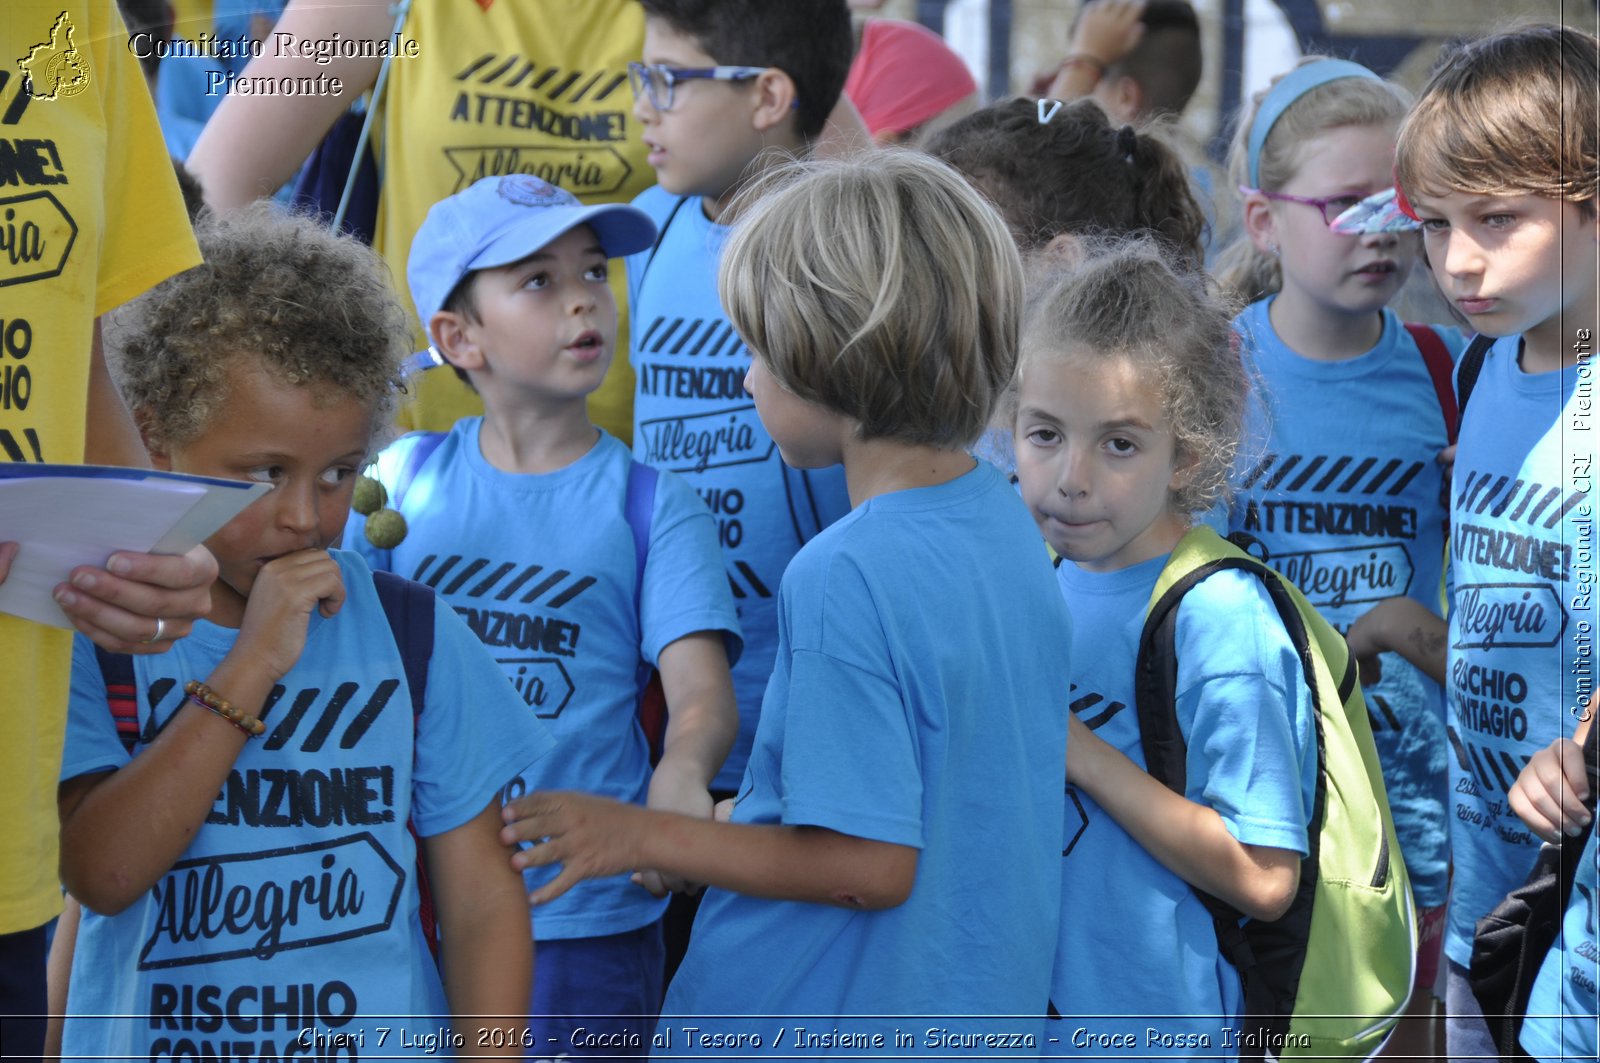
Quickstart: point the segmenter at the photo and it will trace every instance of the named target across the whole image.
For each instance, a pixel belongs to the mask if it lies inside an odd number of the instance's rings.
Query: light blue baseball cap
[[[473,271],[506,265],[530,256],[579,224],[591,226],[608,258],[625,255],[651,248],[657,233],[655,222],[643,211],[624,204],[583,205],[573,194],[532,175],[517,174],[482,178],[469,187],[434,204],[413,239],[407,263],[407,281],[424,329],[462,279]]]

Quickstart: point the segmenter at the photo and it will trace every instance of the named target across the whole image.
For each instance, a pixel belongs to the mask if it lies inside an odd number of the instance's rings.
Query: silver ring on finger
[[[165,620],[162,618],[157,618],[155,632],[148,638],[141,641],[145,644],[150,644],[162,641],[165,637]]]

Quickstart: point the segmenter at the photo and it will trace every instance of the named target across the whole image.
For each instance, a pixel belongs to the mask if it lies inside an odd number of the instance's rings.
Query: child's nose
[[[1063,497],[1071,498],[1083,496],[1088,492],[1088,464],[1084,457],[1070,448],[1063,456],[1061,472],[1058,478],[1057,489]]]
[[[1482,252],[1476,243],[1457,231],[1452,231],[1447,235],[1443,258],[1444,268],[1448,274],[1458,276],[1468,275],[1482,271]]]
[[[314,489],[286,484],[279,487],[275,493],[279,494],[277,517],[280,528],[298,534],[307,534],[316,527],[317,509]]]

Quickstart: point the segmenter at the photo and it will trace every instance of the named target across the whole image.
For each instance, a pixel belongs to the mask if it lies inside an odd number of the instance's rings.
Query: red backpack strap
[[[1457,441],[1459,418],[1453,379],[1455,365],[1443,341],[1432,327],[1419,324],[1406,324],[1405,328],[1411,335],[1425,363],[1434,387],[1445,423],[1449,443],[1453,444]]]

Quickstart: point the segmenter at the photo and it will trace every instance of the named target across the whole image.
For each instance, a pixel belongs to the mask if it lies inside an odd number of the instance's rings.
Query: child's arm
[[[1098,736],[1074,715],[1069,720],[1066,781],[1087,793],[1157,860],[1193,887],[1218,897],[1250,917],[1269,921],[1281,917],[1287,910],[1299,885],[1301,855],[1286,849],[1245,844],[1233,837],[1218,813],[1167,788]]]
[[[895,907],[909,896],[918,863],[918,849],[814,827],[723,823],[648,810],[589,795],[565,792],[527,794],[505,806],[503,843],[535,842],[534,848],[518,852],[511,861],[518,869],[562,863],[560,875],[527,898],[534,905],[554,900],[581,880],[643,868],[753,896],[871,910]]]
[[[459,1020],[453,1029],[472,1047],[462,1054],[477,1056],[494,1047],[505,1051],[487,1054],[520,1060],[530,1001],[534,953],[522,880],[509,864],[508,853],[499,840],[500,804],[496,798],[479,814],[458,828],[424,839],[422,844],[441,932],[444,983],[452,1014]],[[480,1031],[494,1034],[480,1039]]]
[[[116,914],[145,893],[182,855],[203,823],[246,740],[245,734],[225,719],[197,705],[184,704],[149,746],[119,771],[93,773],[64,781],[58,789],[61,835],[61,881],[85,906],[104,914]],[[339,565],[323,550],[303,550],[271,561],[257,573],[236,644],[205,682],[221,696],[252,715],[258,714],[274,684],[295,665],[303,648],[311,610],[333,616],[345,600]]]
[[[1358,661],[1362,682],[1375,683],[1379,675],[1377,655],[1382,652],[1396,652],[1438,684],[1444,684],[1447,668],[1448,623],[1410,598],[1396,597],[1379,602],[1353,623],[1346,636],[1352,656]]]
[[[725,760],[738,731],[739,720],[722,633],[713,631],[692,633],[669,644],[659,655],[659,669],[669,712],[661,759],[651,778],[646,806],[659,810],[710,819],[713,803],[708,789]],[[693,887],[685,879],[651,870],[640,874],[639,883],[658,896],[669,890],[681,891]]]
[[[1508,798],[1513,812],[1539,837],[1546,842],[1557,843],[1563,834],[1576,835],[1590,822],[1591,816],[1584,804],[1590,793],[1582,746],[1590,730],[1600,696],[1590,698],[1587,716],[1577,724],[1573,738],[1559,738],[1550,745],[1534,754],[1509,791]]]

